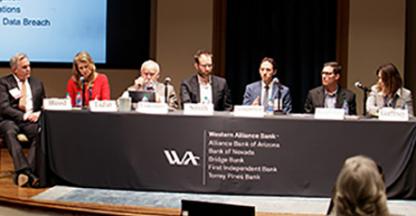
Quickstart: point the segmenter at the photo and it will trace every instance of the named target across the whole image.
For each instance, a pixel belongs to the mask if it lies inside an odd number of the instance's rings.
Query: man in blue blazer
[[[291,98],[289,88],[283,85],[279,82],[277,78],[273,78],[277,72],[276,64],[273,58],[265,57],[261,62],[259,70],[259,73],[261,77],[261,80],[247,85],[244,95],[243,101],[243,105],[260,105],[264,106],[266,111],[268,106],[272,106],[276,109],[285,113],[290,113],[292,109]],[[277,105],[279,107],[274,107]]]

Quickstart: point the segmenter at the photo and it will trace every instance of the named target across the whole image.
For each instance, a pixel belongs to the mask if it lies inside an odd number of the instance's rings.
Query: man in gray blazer
[[[339,86],[338,81],[340,77],[341,70],[341,66],[336,62],[328,62],[324,64],[321,74],[322,80],[322,86],[317,87],[309,91],[304,105],[304,109],[306,113],[314,113],[316,107],[335,108],[343,108],[347,114],[352,115],[356,115],[356,107],[355,94],[352,92]]]
[[[232,111],[232,105],[230,93],[226,80],[224,78],[212,75],[213,64],[212,57],[213,57],[212,53],[204,50],[198,50],[194,56],[194,66],[196,70],[197,74],[192,76],[187,79],[182,81],[180,89],[180,95],[182,107],[184,103],[212,103],[214,106],[214,110],[219,111]]]
[[[39,126],[38,122],[43,100],[45,97],[45,93],[43,85],[41,81],[31,77],[31,71],[29,59],[25,54],[19,53],[11,58],[10,63],[12,74],[0,78],[0,133],[2,133],[6,144],[12,157],[15,170],[14,181],[18,186],[28,186],[35,187],[39,186],[39,179],[35,174],[35,154],[39,136]],[[21,145],[17,138],[17,133],[23,133],[28,137],[31,142],[28,157],[24,155]]]
[[[243,98],[243,105],[263,105],[266,111],[269,106],[272,106],[269,108],[277,109],[273,111],[282,111],[285,113],[290,113],[292,109],[291,98],[289,88],[283,85],[279,82],[277,78],[272,79],[277,74],[277,69],[275,61],[273,58],[266,57],[262,59],[259,69],[259,73],[261,77],[261,80],[247,85]],[[277,104],[275,104],[275,99],[276,101]]]
[[[134,82],[132,86],[128,87],[127,91],[144,91],[142,90],[150,91],[154,91],[156,96],[156,102],[166,102],[170,110],[175,110],[179,108],[179,104],[177,98],[174,87],[169,83],[159,83],[160,73],[160,67],[158,63],[152,60],[148,60],[143,62],[140,69],[140,75]]]

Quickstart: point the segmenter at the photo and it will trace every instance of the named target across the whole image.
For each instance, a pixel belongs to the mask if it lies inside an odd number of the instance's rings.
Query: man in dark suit
[[[277,72],[277,68],[275,60],[272,58],[266,57],[262,59],[259,69],[259,73],[262,80],[247,85],[243,98],[243,105],[262,105],[265,109],[270,108],[275,111],[281,111],[285,113],[290,113],[292,109],[291,99],[290,92],[288,87],[283,85],[279,82],[277,78],[273,79]],[[274,100],[278,100],[276,104],[274,104]],[[276,105],[277,107],[273,107]]]
[[[322,85],[309,91],[304,107],[306,113],[314,113],[316,107],[335,108],[343,108],[347,114],[352,115],[356,115],[356,107],[355,94],[350,91],[346,89],[342,88],[338,85],[338,81],[340,77],[341,70],[341,66],[336,62],[329,62],[325,63],[321,73],[322,79]]]
[[[211,74],[212,73],[213,65],[212,58],[213,56],[209,51],[199,50],[194,56],[194,66],[197,72],[197,74],[185,80],[181,83],[180,93],[182,108],[184,103],[212,103],[214,106],[214,110],[219,111],[232,111],[232,105],[230,92],[225,79]]]
[[[14,181],[17,185],[35,187],[39,186],[39,180],[35,173],[35,156],[36,148],[39,132],[38,122],[45,92],[42,82],[30,76],[31,73],[30,62],[26,54],[18,53],[10,59],[10,63],[12,74],[0,78],[0,133],[3,134],[5,142],[12,157],[15,170]],[[27,158],[24,154],[21,145],[17,138],[17,133],[22,133],[26,135],[31,143]]]

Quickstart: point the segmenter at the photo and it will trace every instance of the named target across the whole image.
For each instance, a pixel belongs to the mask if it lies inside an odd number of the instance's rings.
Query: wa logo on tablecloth
[[[194,153],[190,151],[186,151],[181,158],[176,151],[177,150],[164,150],[164,153],[167,160],[170,165],[185,166],[191,165],[196,166],[200,165],[199,164],[200,157],[195,155],[194,154]]]

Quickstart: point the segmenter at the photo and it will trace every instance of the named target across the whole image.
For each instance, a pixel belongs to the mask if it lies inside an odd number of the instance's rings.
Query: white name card
[[[191,103],[185,103],[184,106],[184,115],[213,115],[214,113],[213,103],[208,104],[204,103],[197,103],[199,104]]]
[[[233,115],[239,117],[264,117],[264,107],[262,106],[243,105],[236,105],[235,107],[234,105],[234,110]]]
[[[408,121],[409,119],[409,117],[408,110],[404,109],[396,109],[389,107],[384,107],[386,108],[381,108],[379,111],[379,120],[392,121]]]
[[[165,103],[146,102],[138,102],[137,104],[136,111],[141,113],[152,114],[167,114],[169,109],[168,105]]]
[[[116,102],[115,100],[101,100],[103,101],[97,100],[93,100],[89,102],[89,107],[90,111],[95,112],[115,112],[117,111],[117,107]]]
[[[43,100],[43,106],[45,110],[71,110],[72,108],[71,102],[70,99],[62,98],[46,98],[44,99]]]
[[[314,118],[317,119],[336,120],[343,120],[345,116],[345,112],[344,109],[336,108],[316,108],[315,111]]]

